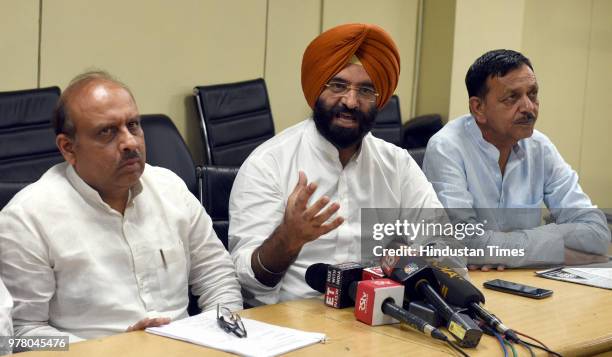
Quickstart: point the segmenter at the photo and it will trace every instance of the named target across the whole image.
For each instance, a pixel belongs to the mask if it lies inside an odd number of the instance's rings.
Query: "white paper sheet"
[[[259,357],[280,355],[303,347],[325,341],[325,334],[308,332],[273,325],[249,319],[242,318],[248,337],[240,338],[233,334],[227,333],[218,326],[216,319],[216,309],[181,320],[160,327],[146,328],[147,332],[188,342],[245,356],[254,356]]]
[[[612,263],[608,262],[609,263],[591,264],[593,265],[570,267],[560,267],[536,272],[537,275],[541,277],[558,280],[570,282],[607,289],[612,289]]]

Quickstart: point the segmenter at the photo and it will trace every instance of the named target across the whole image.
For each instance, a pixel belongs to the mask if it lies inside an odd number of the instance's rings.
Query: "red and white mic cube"
[[[367,280],[380,279],[385,277],[384,272],[380,266],[372,266],[374,267],[370,267],[363,269],[362,274],[362,279],[360,280]]]
[[[355,308],[354,313],[357,320],[373,326],[388,324],[397,323],[398,321],[387,315],[382,312],[382,305],[385,300],[392,298],[396,304],[401,305],[403,301],[404,293],[404,286],[392,280],[386,279],[379,279],[363,281],[359,282],[355,299]]]

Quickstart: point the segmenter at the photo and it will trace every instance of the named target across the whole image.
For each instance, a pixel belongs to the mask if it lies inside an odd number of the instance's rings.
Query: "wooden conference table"
[[[542,300],[536,300],[484,289],[487,309],[498,316],[507,326],[537,338],[564,356],[589,355],[612,351],[612,291],[535,277],[532,270],[511,270],[502,272],[474,272],[470,274],[474,284],[481,289],[483,281],[498,278],[554,290],[553,296]],[[420,334],[394,325],[371,327],[355,320],[352,309],[338,310],[326,307],[320,299],[307,299],[265,306],[242,311],[241,316],[283,326],[327,334],[326,344],[317,344],[292,352],[291,356],[335,356],[339,355],[362,356],[402,355],[411,356],[445,356],[457,354],[444,344],[427,338]],[[73,344],[68,352],[27,352],[16,356],[89,356],[172,356],[227,355],[222,352],[139,331]],[[504,356],[494,337],[484,335],[477,348],[464,350],[471,356]],[[529,356],[528,351],[516,345],[519,356]],[[538,351],[537,355],[546,355]]]

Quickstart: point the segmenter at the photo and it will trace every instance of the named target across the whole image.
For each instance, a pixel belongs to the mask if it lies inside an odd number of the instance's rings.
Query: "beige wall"
[[[583,124],[581,133],[582,143],[580,153],[580,166],[581,182],[585,191],[590,194],[594,201],[603,208],[612,208],[612,87],[612,2],[608,0],[593,0],[591,10],[591,23],[587,69],[584,112],[581,116]]]
[[[452,70],[451,74],[449,112],[449,119],[453,119],[468,112],[468,103],[464,80],[467,69],[478,56],[491,49],[504,48],[520,50],[523,24],[525,0],[460,0],[456,2]]]
[[[38,38],[39,0],[1,0],[0,6],[0,91],[7,91],[21,89],[35,88],[37,84]]]
[[[311,111],[304,98],[301,87],[301,64],[303,52],[312,39],[320,33],[321,0],[269,0],[267,47],[265,69],[265,78],[269,93],[274,118],[276,133],[302,120],[310,115]]]
[[[266,0],[238,0],[228,1],[206,0],[157,1],[89,0],[44,0],[42,13],[41,86],[56,84],[64,88],[72,77],[79,72],[94,67],[108,70],[131,87],[135,95],[141,113],[164,113],[171,117],[191,148],[195,158],[200,162],[202,155],[198,126],[191,96],[193,86],[250,79],[263,76],[264,64],[266,21]]]
[[[306,45],[323,30],[340,23],[357,21],[377,23],[390,32],[400,48],[402,72],[397,92],[402,98],[401,105],[404,113],[410,113],[411,103],[418,0],[380,0],[373,11],[362,11],[372,6],[368,0],[201,0],[151,1],[42,0],[42,12],[39,8],[39,0],[1,0],[1,23],[2,53],[14,53],[0,59],[0,68],[12,69],[2,76],[2,89],[9,90],[54,85],[64,88],[72,77],[82,71],[95,68],[108,70],[132,88],[142,113],[164,113],[171,117],[186,140],[197,162],[203,158],[198,124],[191,96],[192,88],[197,85],[224,83],[264,77],[267,83],[277,132],[302,120],[312,112],[304,100],[300,83],[301,58]],[[41,60],[38,64],[39,44]],[[43,26],[37,26],[40,17]]]
[[[424,1],[423,22],[419,76],[417,89],[416,116],[420,115],[436,113],[440,114],[444,120],[448,120],[450,95],[450,86],[453,57],[454,32],[456,0],[438,0],[434,1]]]
[[[408,119],[412,106],[419,0],[383,0],[373,3],[367,0],[181,0],[174,1],[66,0],[1,0],[0,5],[0,90],[11,90],[53,85],[64,87],[75,74],[89,68],[106,68],[132,87],[142,113],[165,113],[172,118],[187,141],[197,162],[201,162],[202,148],[191,93],[193,86],[245,80],[263,76],[267,81],[277,133],[311,114],[303,98],[299,79],[302,53],[307,44],[321,31],[340,23],[357,21],[377,23],[389,31],[400,48],[402,69],[398,88],[404,120]],[[608,157],[611,152],[612,64],[612,2],[605,0],[424,0],[424,15],[416,109],[417,115],[435,111],[452,118],[467,112],[467,96],[463,80],[468,67],[481,53],[494,48],[510,48],[524,51],[533,61],[541,87],[541,113],[538,128],[551,137],[565,158],[580,173],[582,186],[600,206],[612,207],[612,169]]]

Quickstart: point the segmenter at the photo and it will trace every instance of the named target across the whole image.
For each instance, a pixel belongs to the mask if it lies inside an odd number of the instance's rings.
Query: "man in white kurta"
[[[214,233],[211,219],[180,178],[170,171],[145,164],[145,144],[138,111],[128,88],[103,73],[95,72],[78,76],[63,93],[54,122],[57,135],[56,141],[66,161],[51,168],[36,182],[20,191],[0,213],[0,275],[14,299],[13,321],[16,336],[53,335],[69,335],[71,341],[100,337],[124,331],[156,326],[187,316],[188,284],[199,298],[199,306],[206,311],[221,304],[233,310],[241,308],[242,298],[230,257]]]
[[[441,207],[433,189],[416,163],[405,150],[372,136],[370,132],[377,110],[385,104],[395,89],[399,72],[399,55],[394,43],[384,30],[375,25],[351,24],[336,27],[320,35],[306,48],[302,68],[302,84],[307,101],[314,111],[313,117],[285,130],[256,149],[243,164],[235,181],[230,199],[229,245],[241,285],[265,303],[308,297],[318,295],[305,283],[305,271],[313,263],[337,263],[361,260],[361,208],[410,208],[415,217],[420,209]]]

